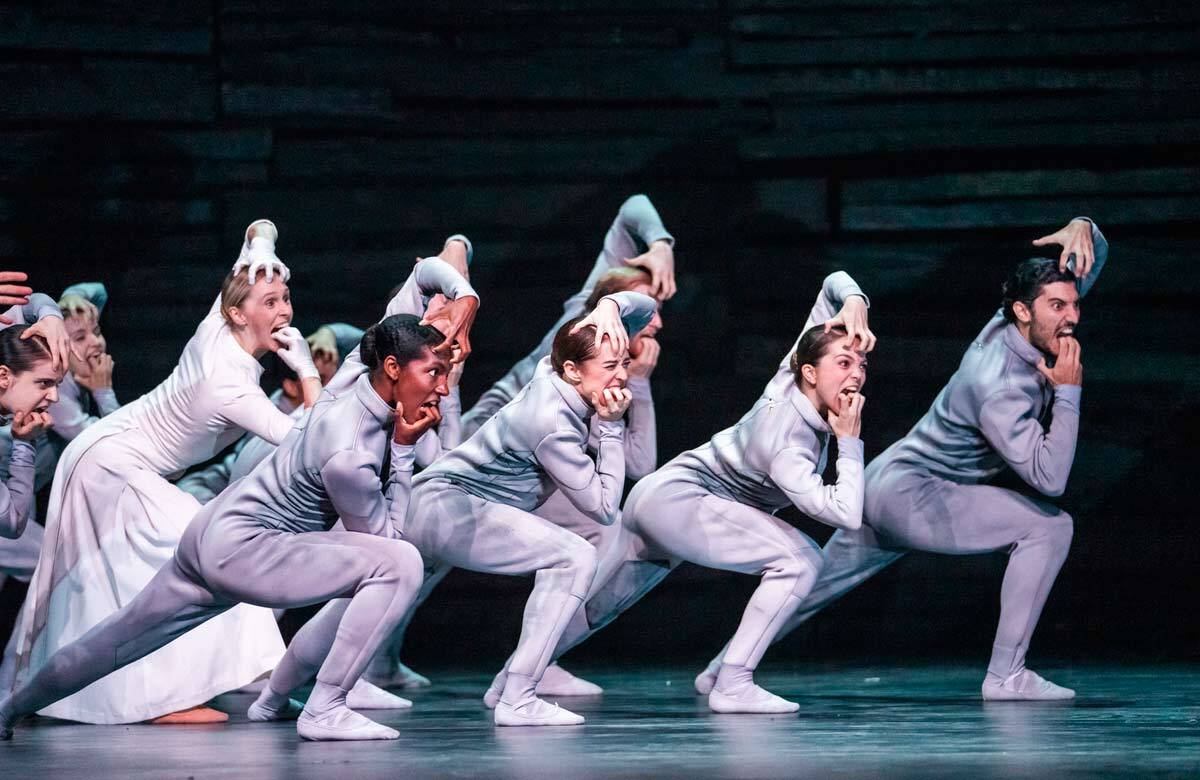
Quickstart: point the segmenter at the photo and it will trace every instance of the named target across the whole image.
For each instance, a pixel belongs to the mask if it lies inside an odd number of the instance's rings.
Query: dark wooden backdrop
[[[845,268],[870,292],[880,344],[872,364],[866,439],[871,454],[904,433],[928,405],[998,301],[998,284],[1034,238],[1083,213],[1098,220],[1112,243],[1112,262],[1084,311],[1084,419],[1077,462],[1063,506],[1077,518],[1076,544],[1045,615],[1034,651],[1074,659],[1104,656],[1195,657],[1197,645],[1195,514],[1190,489],[1197,429],[1197,246],[1200,5],[1175,2],[968,2],[964,0],[595,0],[440,2],[72,2],[50,0],[0,6],[0,256],[50,293],[79,279],[103,279],[113,295],[106,319],[121,398],[131,399],[164,378],[234,258],[246,223],[267,216],[280,227],[279,253],[292,267],[297,324],[307,330],[326,320],[371,322],[415,255],[436,252],[445,234],[463,230],[476,241],[475,280],[484,297],[465,387],[468,402],[539,338],[589,268],[616,207],[631,192],[649,193],[678,239],[679,294],[665,309],[664,355],[655,379],[663,460],[733,422],[753,400],[804,318],[824,273]],[[770,657],[805,662],[852,654],[987,657],[1004,556],[911,557],[855,593]],[[586,651],[593,658],[705,655],[719,647],[739,614],[752,579],[691,569],[679,573]],[[450,579],[415,625],[410,647],[416,662],[500,659],[513,639],[526,582],[464,575]],[[828,531],[796,516],[799,526],[821,540]],[[2,600],[10,610],[20,591],[10,582]]]

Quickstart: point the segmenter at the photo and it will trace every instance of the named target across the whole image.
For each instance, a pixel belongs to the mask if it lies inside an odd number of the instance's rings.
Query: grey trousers
[[[817,582],[801,606],[782,627],[778,639],[911,550],[951,554],[973,554],[1007,550],[1009,559],[1000,592],[1000,616],[988,670],[1003,678],[1022,669],[1029,643],[1051,588],[1069,550],[1073,532],[1072,517],[1050,504],[1006,489],[985,485],[961,485],[895,464],[882,468],[876,460],[866,470],[865,526],[855,531],[838,530],[824,547],[825,565]]]
[[[250,518],[201,517],[188,526],[172,559],[127,606],[98,624],[79,640],[59,650],[31,680],[14,690],[11,705],[14,716],[32,713],[171,642],[190,629],[242,602],[273,608],[300,607],[340,597],[350,597],[317,676],[319,681],[349,691],[378,647],[407,611],[421,583],[422,566],[419,553],[407,543],[354,532],[290,533],[264,527]]]
[[[584,609],[568,628],[555,651],[555,658],[588,637],[637,601],[683,561],[718,569],[761,576],[761,582],[744,610],[741,622],[729,643],[728,664],[755,669],[772,640],[809,591],[822,568],[821,552],[815,543],[800,531],[764,511],[715,495],[692,480],[684,471],[667,467],[641,480],[628,497],[622,517],[624,539],[606,566],[607,576],[593,586]]]

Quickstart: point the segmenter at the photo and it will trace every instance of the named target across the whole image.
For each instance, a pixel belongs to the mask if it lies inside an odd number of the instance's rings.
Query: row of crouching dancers
[[[800,707],[757,684],[754,673],[772,643],[910,550],[957,554],[1008,551],[997,630],[981,689],[986,700],[1049,700],[1075,696],[1027,668],[1024,661],[1040,613],[1071,543],[1072,519],[1047,500],[988,484],[1007,468],[1045,497],[1061,496],[1074,458],[1080,405],[1079,304],[1107,259],[1107,243],[1092,221],[1079,217],[1033,244],[1059,247],[1058,257],[1023,260],[1003,284],[1001,307],[970,343],[956,372],[912,430],[865,466],[861,429],[868,354],[875,346],[865,290],[844,271],[825,277],[804,327],[749,411],[711,439],[657,467],[656,412],[649,382],[660,354],[661,305],[675,293],[674,240],[648,198],[638,195],[623,203],[585,283],[541,342],[464,413],[458,389],[480,298],[468,279],[473,248],[466,236],[450,236],[439,254],[419,260],[366,332],[333,322],[306,338],[291,324],[290,271],[276,253],[277,228],[263,219],[250,225],[237,260],[169,378],[140,398],[120,407],[111,389],[112,364],[98,323],[106,295],[98,283],[72,286],[56,302],[21,285],[23,274],[0,274],[0,299],[10,304],[0,336],[0,406],[8,422],[0,497],[0,572],[30,582],[0,673],[0,737],[9,738],[20,718],[34,713],[96,724],[209,722],[228,718],[205,705],[218,694],[257,684],[250,721],[295,720],[299,736],[313,740],[393,739],[399,734],[361,712],[413,706],[392,691],[430,684],[402,662],[403,637],[413,613],[451,568],[533,578],[516,643],[482,699],[499,727],[583,724],[561,701],[603,690],[559,666],[558,657],[610,623],[682,563],[760,576],[735,631],[694,683],[716,713],[793,713]],[[824,548],[774,514],[789,505],[836,530]],[[285,647],[275,620],[283,609],[323,605]],[[36,487],[51,483],[43,530],[34,517]],[[282,387],[271,397],[261,387],[265,360]],[[836,438],[835,480],[822,478]],[[292,696],[312,684],[306,702]]]

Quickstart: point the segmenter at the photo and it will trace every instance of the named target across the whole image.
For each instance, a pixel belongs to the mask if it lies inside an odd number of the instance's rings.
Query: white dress
[[[196,499],[171,484],[166,477],[208,459],[248,431],[278,444],[292,427],[292,421],[272,404],[258,384],[263,367],[236,342],[220,313],[218,299],[185,348],[174,373],[152,391],[88,427],[68,445],[59,462],[49,504],[44,543],[18,626],[16,673],[18,683],[37,671],[55,652],[128,603],[172,556],[182,533],[200,506]],[[40,711],[44,715],[92,723],[124,723],[142,721],[204,703],[215,695],[246,685],[274,667],[285,650],[271,610],[242,604],[133,664]]]

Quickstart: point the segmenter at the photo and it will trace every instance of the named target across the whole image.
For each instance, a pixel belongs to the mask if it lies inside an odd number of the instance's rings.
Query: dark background
[[[463,391],[468,404],[538,340],[587,273],[618,205],[631,193],[647,192],[677,239],[678,295],[665,306],[664,354],[654,378],[661,462],[735,421],[754,400],[804,320],[825,273],[845,268],[872,297],[872,326],[881,339],[872,360],[865,437],[869,457],[903,434],[925,410],[997,303],[1000,282],[1035,239],[1083,213],[1096,219],[1112,243],[1111,262],[1086,305],[1081,332],[1086,370],[1082,432],[1069,490],[1060,503],[1076,520],[1075,544],[1035,636],[1034,658],[1162,660],[1197,658],[1198,639],[1193,454],[1200,430],[1196,215],[1200,200],[1200,5],[1175,2],[960,2],[956,0],[594,0],[379,3],[239,0],[81,3],[53,1],[0,6],[0,259],[52,295],[74,280],[103,280],[112,294],[104,325],[117,366],[117,395],[128,402],[166,376],[235,257],[246,223],[267,216],[280,227],[279,255],[291,266],[297,325],[307,332],[331,319],[366,325],[380,315],[387,291],[408,274],[413,256],[437,252],[445,235],[461,230],[476,242],[473,281],[484,296]],[[918,554],[899,562],[770,653],[773,663],[821,663],[846,657],[987,660],[1005,556],[948,557]],[[706,658],[725,642],[754,584],[753,578],[686,567],[577,655],[592,660]],[[527,581],[456,573],[438,591],[412,627],[408,657],[417,668],[478,661],[496,666],[514,641]],[[0,598],[1,634],[24,587],[10,581]],[[797,525],[822,542],[830,530],[792,514]]]

